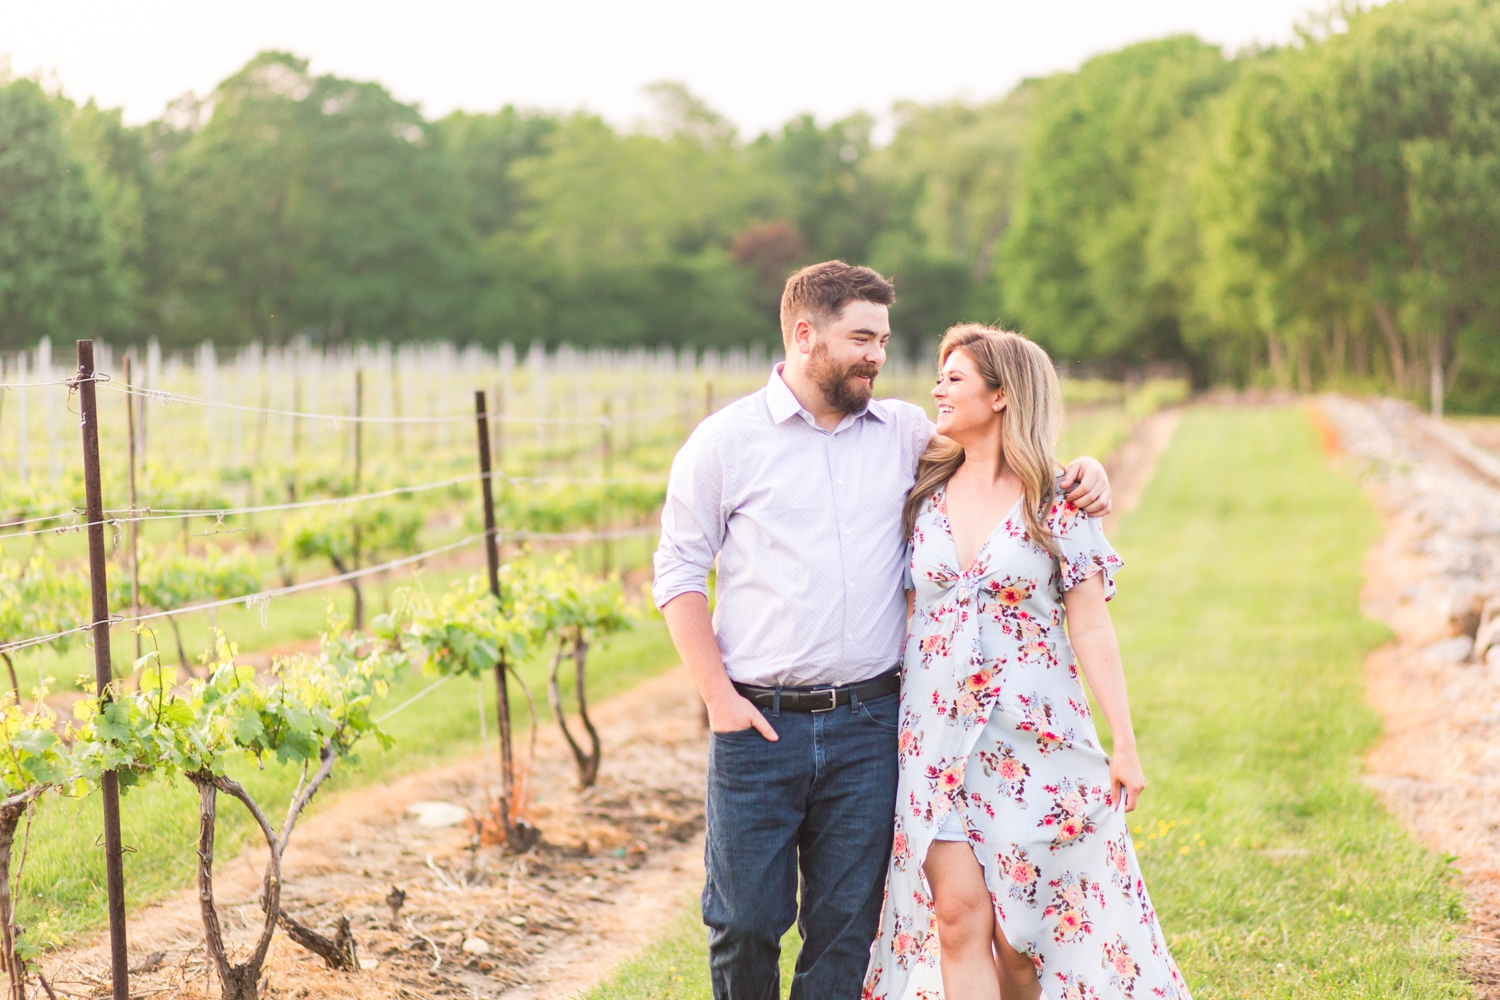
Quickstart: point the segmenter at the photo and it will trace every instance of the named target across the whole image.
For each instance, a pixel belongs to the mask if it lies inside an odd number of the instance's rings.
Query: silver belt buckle
[[[811,708],[807,711],[814,714],[828,712],[834,710],[837,706],[836,687],[831,687],[826,689],[808,692],[808,694],[821,694],[826,693],[829,698],[829,705],[825,708]]]

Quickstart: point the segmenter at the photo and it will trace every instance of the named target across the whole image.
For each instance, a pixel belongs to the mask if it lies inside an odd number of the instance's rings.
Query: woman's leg
[[[1012,948],[997,923],[994,934],[995,961],[1000,983],[1000,995],[1003,1000],[1037,1000],[1041,995],[1041,989],[1032,959]]]
[[[934,841],[929,848],[923,867],[933,892],[941,952],[941,968],[945,1000],[1002,1000],[993,942],[998,935],[992,904],[981,867],[968,842]]]

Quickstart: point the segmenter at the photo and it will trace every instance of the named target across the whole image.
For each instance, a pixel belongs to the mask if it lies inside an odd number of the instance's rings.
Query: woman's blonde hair
[[[1056,557],[1060,551],[1045,523],[1054,496],[1058,464],[1054,454],[1061,418],[1060,388],[1052,362],[1042,347],[1018,334],[972,323],[955,326],[947,331],[938,350],[940,367],[955,350],[963,350],[973,361],[990,390],[1004,390],[1007,403],[1001,414],[1001,451],[1006,463],[1017,474],[1023,485],[1023,513],[1027,537]],[[904,531],[909,539],[921,504],[947,482],[965,460],[964,450],[951,440],[935,435],[919,462],[916,479],[905,504]]]

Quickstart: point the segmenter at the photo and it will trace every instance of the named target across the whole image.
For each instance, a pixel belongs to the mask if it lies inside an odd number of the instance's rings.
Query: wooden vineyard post
[[[302,409],[302,387],[300,369],[294,371],[292,391],[293,400],[290,420],[291,440],[290,444],[291,460],[287,480],[287,492],[288,502],[297,502],[297,471],[301,439],[301,427],[297,415]]]
[[[489,589],[499,602],[501,595],[499,575],[500,564],[496,522],[494,510],[489,430],[485,393],[477,389],[475,396],[478,454],[481,477],[481,489]],[[505,651],[502,645],[494,670],[501,773],[500,818],[508,844],[518,848],[519,839],[512,820],[511,810],[514,791],[514,766],[512,750],[511,720],[508,705],[508,683]]]
[[[603,405],[603,416],[601,422],[601,437],[603,481],[600,505],[601,576],[608,578],[611,570],[612,549],[609,534],[612,517],[611,506],[609,502],[613,463],[612,407],[611,400],[605,399]]]
[[[129,391],[132,385],[132,354],[127,352],[124,359],[124,377],[127,390],[125,397],[127,416],[129,473],[128,478],[130,518],[129,527],[129,550],[131,581],[131,618],[139,616],[139,583],[137,499],[136,467],[137,463],[136,429],[134,397]],[[135,654],[138,661],[142,654],[142,639],[140,633],[136,631],[135,642]]]
[[[495,424],[492,429],[493,447],[493,459],[494,467],[499,470],[503,479],[505,453],[506,449],[506,431],[505,426],[506,402],[505,383],[503,379],[496,384],[495,413]]]
[[[393,351],[391,355],[390,374],[390,400],[392,413],[395,418],[391,425],[396,455],[399,460],[404,459],[404,449],[402,391],[398,358],[400,351]]]
[[[351,495],[356,495],[360,492],[362,475],[363,371],[356,368],[353,407],[353,474]],[[351,540],[351,569],[358,570],[361,562],[361,529],[357,519],[352,523]],[[355,587],[354,625],[356,630],[364,628],[364,603],[360,588]]]
[[[363,414],[363,369],[357,369],[355,373],[353,447],[354,470],[353,477],[353,493],[358,494],[361,483],[363,444],[362,440]]]
[[[113,700],[112,671],[104,530],[93,340],[78,340],[77,345],[78,373],[76,384],[80,398],[92,608],[96,691],[101,700]],[[118,780],[115,771],[104,771],[101,777],[112,983],[113,1000],[130,1000],[126,938],[123,862]]]

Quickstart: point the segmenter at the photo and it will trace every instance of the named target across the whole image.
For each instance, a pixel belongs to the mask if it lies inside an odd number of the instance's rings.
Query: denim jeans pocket
[[[764,738],[754,726],[750,726],[743,729],[728,731],[711,731],[711,739],[717,741],[732,741],[744,738],[748,735],[753,735],[763,740]]]
[[[895,732],[898,728],[899,722],[900,700],[899,695],[893,694],[870,701],[862,702],[860,706],[860,717],[888,732]]]

